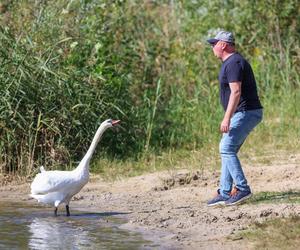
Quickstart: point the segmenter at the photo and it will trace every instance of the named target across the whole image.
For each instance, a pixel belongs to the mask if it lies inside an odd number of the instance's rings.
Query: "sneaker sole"
[[[221,201],[211,204],[207,204],[208,207],[220,206],[224,206],[225,205],[225,201]]]
[[[233,203],[229,203],[227,204],[225,203],[226,206],[231,206],[240,204],[251,197],[252,195],[252,193],[250,193],[250,194]]]

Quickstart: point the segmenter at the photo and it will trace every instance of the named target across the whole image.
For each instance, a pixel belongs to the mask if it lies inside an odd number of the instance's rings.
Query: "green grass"
[[[296,29],[298,20],[298,6],[295,1],[280,1],[267,6],[262,0],[254,8],[252,2],[244,0],[235,3],[228,1],[222,5],[218,0],[202,1],[142,1],[137,4],[136,0],[122,1],[76,1],[57,0],[43,1],[24,0],[20,1],[2,1],[0,17],[0,155],[0,172],[31,176],[40,165],[63,169],[69,168],[77,163],[86,151],[95,132],[101,121],[108,118],[120,119],[122,126],[118,131],[106,132],[93,162],[93,171],[99,173],[133,175],[144,172],[190,165],[203,167],[217,166],[218,143],[220,138],[219,127],[223,114],[219,103],[217,75],[221,64],[213,55],[211,49],[205,42],[207,36],[213,35],[218,28],[230,29],[236,32],[238,49],[252,63],[265,113],[264,120],[243,146],[241,154],[251,158],[267,151],[286,150],[291,151],[299,149],[300,98],[299,59],[299,34]],[[189,155],[189,151],[198,153]]]
[[[250,229],[243,232],[238,235],[243,239],[240,244],[245,244],[249,247],[246,249],[278,249],[282,250],[295,249],[299,249],[300,239],[300,217],[298,216],[287,218],[274,219],[261,223],[255,223]],[[243,243],[244,240],[247,243]]]
[[[159,154],[155,153],[149,153],[144,155],[140,159],[136,160],[131,159],[127,160],[113,160],[102,158],[94,160],[91,166],[92,173],[99,174],[106,180],[115,180],[121,178],[136,176],[146,173],[152,173],[158,171],[171,171],[181,169],[186,169],[192,171],[198,170],[199,171],[206,169],[214,170],[219,168],[220,162],[216,148],[211,148],[207,150],[204,149],[192,151],[184,149],[180,150],[171,150],[163,152]]]
[[[296,204],[300,203],[300,192],[298,191],[288,191],[284,192],[265,192],[255,193],[254,195],[247,203],[251,204],[268,203],[296,203]]]

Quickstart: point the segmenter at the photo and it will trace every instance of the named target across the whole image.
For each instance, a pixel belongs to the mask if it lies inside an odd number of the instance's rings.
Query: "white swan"
[[[57,211],[58,207],[61,203],[66,203],[66,208],[67,216],[70,216],[69,205],[71,198],[80,191],[83,187],[89,180],[89,164],[90,160],[101,137],[105,130],[119,123],[119,120],[114,120],[108,119],[101,124],[97,131],[87,152],[81,161],[77,168],[71,171],[46,171],[42,165],[40,168],[41,173],[37,174],[33,181],[31,185],[31,197],[35,198],[39,202],[55,206],[54,214],[57,215]]]

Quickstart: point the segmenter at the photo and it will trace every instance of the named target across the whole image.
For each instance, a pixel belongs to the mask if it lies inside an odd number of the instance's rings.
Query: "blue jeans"
[[[263,115],[262,109],[257,109],[255,110],[251,110],[239,112],[235,113],[231,118],[230,129],[228,133],[224,133],[222,138],[220,142],[220,150],[222,167],[221,172],[220,189],[220,193],[224,198],[229,198],[233,183],[241,191],[250,191],[250,187],[248,186],[247,181],[244,175],[241,164],[237,155],[238,151],[249,134],[255,127],[255,126],[261,122]]]

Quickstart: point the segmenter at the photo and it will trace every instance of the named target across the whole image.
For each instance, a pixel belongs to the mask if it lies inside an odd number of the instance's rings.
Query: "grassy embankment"
[[[180,2],[165,4],[151,3],[147,1],[138,4],[134,1],[121,2],[99,1],[50,1],[44,2],[24,1],[20,2],[6,1],[1,7],[1,32],[0,79],[1,89],[0,112],[1,120],[0,127],[2,138],[0,145],[1,156],[1,172],[30,176],[36,173],[38,166],[42,164],[49,168],[73,168],[84,154],[99,123],[109,117],[122,119],[122,127],[117,131],[110,131],[106,133],[92,162],[92,171],[107,177],[128,176],[161,169],[218,167],[218,143],[220,136],[218,128],[223,112],[219,105],[217,76],[220,65],[205,42],[206,37],[213,35],[218,27],[236,31],[238,50],[248,58],[252,65],[257,79],[259,91],[265,110],[264,122],[255,130],[242,149],[241,159],[255,157],[266,162],[276,150],[295,151],[299,149],[299,72],[299,49],[297,27],[297,10],[299,6],[294,3],[277,3],[271,6],[261,3],[257,8],[247,1],[223,4],[221,12],[219,0],[200,3]]]

